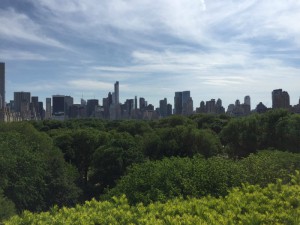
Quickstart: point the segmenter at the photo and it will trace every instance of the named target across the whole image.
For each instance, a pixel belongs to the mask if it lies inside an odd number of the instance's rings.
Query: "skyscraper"
[[[40,118],[40,115],[38,101],[38,96],[32,96],[31,99],[30,109],[32,114],[32,118],[36,118],[34,119]]]
[[[134,105],[134,109],[135,109],[139,108],[137,106],[137,96],[135,96]]]
[[[189,115],[193,113],[193,101],[191,97],[190,96],[190,91],[184,91],[182,92],[175,92],[174,103],[174,114],[176,114]]]
[[[167,100],[165,97],[164,99],[159,101],[159,107],[160,105],[159,109],[159,113],[162,118],[167,116],[167,110],[168,112],[167,104]]]
[[[119,83],[117,80],[114,86],[114,91],[115,97],[114,95],[115,98],[114,104],[115,102],[115,104],[119,104]]]
[[[245,105],[249,105],[251,109],[251,103],[250,96],[245,96],[244,99],[244,103]]]
[[[47,119],[51,118],[51,98],[46,98],[46,116],[45,114],[46,119]]]
[[[52,105],[53,103],[52,114],[54,116],[64,116],[65,114],[65,96],[63,95],[53,95],[52,98]]]
[[[100,105],[99,104],[99,103],[98,99],[90,99],[88,100],[87,101],[87,106],[86,111],[87,113],[87,117],[94,117],[95,113],[96,106]]]
[[[175,92],[174,103],[174,114],[182,114],[182,92]]]
[[[22,113],[24,111],[25,111],[29,110],[29,106],[31,97],[31,93],[29,92],[14,92],[14,111]]]
[[[289,95],[286,91],[282,91],[282,89],[276,89],[272,91],[272,107],[273,109],[282,108],[289,108],[290,106],[290,100]]]
[[[144,110],[146,106],[146,103],[144,98],[140,97],[139,100],[139,108],[140,110]]]
[[[0,66],[0,109],[5,107],[5,63],[2,63],[1,61]]]

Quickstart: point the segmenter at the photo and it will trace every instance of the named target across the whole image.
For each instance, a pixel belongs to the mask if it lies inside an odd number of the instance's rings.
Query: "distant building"
[[[51,117],[52,112],[51,107],[51,98],[46,98],[46,106],[45,119],[50,119]]]
[[[245,103],[241,104],[240,100],[237,99],[235,102],[235,104],[231,104],[229,105],[227,110],[226,113],[231,116],[237,117],[249,115],[251,111],[250,100],[250,96],[245,96],[244,98],[244,102]]]
[[[117,104],[119,104],[119,83],[117,80],[114,86],[115,99],[114,103]]]
[[[70,106],[69,111],[69,118],[84,118],[86,115],[86,110],[85,105],[79,104],[72,104],[74,105]]]
[[[211,99],[210,101],[206,101],[206,103],[203,101],[200,102],[200,107],[198,108],[196,108],[196,113],[202,113],[217,114],[221,114],[225,113],[225,110],[223,106],[222,105],[222,100],[220,99],[219,98],[216,102],[215,99]]]
[[[282,108],[289,109],[290,107],[290,99],[289,95],[286,91],[282,91],[282,89],[276,89],[272,91],[272,108],[275,109]]]
[[[30,103],[31,97],[31,93],[29,92],[14,92],[14,112],[19,113],[23,120],[30,120],[31,118]]]
[[[249,105],[250,107],[250,111],[251,109],[251,100],[250,96],[245,96],[244,99],[244,103],[245,105]]]
[[[62,120],[69,118],[70,108],[73,104],[73,99],[71,96],[59,95],[53,95],[52,98],[52,105],[53,103],[52,110],[52,115],[53,119],[57,119]]]
[[[95,111],[97,106],[99,106],[99,100],[97,99],[91,99],[87,100],[86,112],[86,116],[89,117],[94,117],[95,115]]]
[[[135,110],[138,109],[137,102],[137,96],[135,96],[134,104],[134,108]]]
[[[178,114],[176,115],[182,114],[182,92],[175,92],[174,103],[174,114]]]
[[[65,116],[65,95],[53,95],[52,98],[52,115],[57,117],[58,116]]]
[[[5,107],[5,63],[1,62],[0,63],[0,109],[6,108]]]
[[[261,101],[256,107],[255,112],[260,113],[264,113],[268,111],[268,109]]]
[[[147,105],[145,99],[145,98],[140,97],[139,100],[139,108],[140,110],[144,110]]]
[[[190,91],[184,91],[182,92],[175,92],[174,103],[174,114],[180,115],[191,115],[193,112],[193,101],[191,97],[190,96]]]
[[[159,113],[160,117],[164,118],[165,117],[166,117],[168,113],[167,110],[168,112],[167,104],[168,106],[167,100],[165,97],[164,99],[159,101]]]
[[[167,116],[173,115],[172,114],[172,105],[171,104],[167,104]]]

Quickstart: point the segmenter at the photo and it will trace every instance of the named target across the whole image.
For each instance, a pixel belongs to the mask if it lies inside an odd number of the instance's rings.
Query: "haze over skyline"
[[[14,91],[29,91],[42,100],[55,94],[71,95],[77,103],[82,96],[86,99],[96,98],[102,100],[112,88],[115,81],[120,81],[120,102],[124,102],[127,98],[144,97],[149,103],[158,106],[160,100],[166,97],[169,103],[173,104],[175,91],[190,90],[194,103],[194,108],[199,107],[200,101],[221,98],[225,107],[239,99],[242,103],[245,95],[250,95],[252,108],[261,101],[268,107],[272,106],[271,91],[280,87],[289,93],[292,105],[297,104],[300,96],[300,55],[300,1],[296,0],[244,0],[161,0],[156,2],[148,0],[98,0],[0,0],[0,61],[6,63],[6,101],[12,100]]]

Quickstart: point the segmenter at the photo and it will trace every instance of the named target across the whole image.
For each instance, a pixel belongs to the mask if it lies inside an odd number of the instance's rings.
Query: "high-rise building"
[[[206,101],[206,113],[212,113],[212,114],[216,113],[216,104],[215,99],[211,99],[210,101]]]
[[[139,108],[140,110],[144,110],[146,106],[146,103],[144,98],[140,97],[139,100]]]
[[[38,102],[38,96],[32,96],[31,98],[30,109],[32,114],[32,118],[35,119],[40,119],[39,105]]]
[[[123,104],[123,113],[124,113],[123,117],[126,118],[130,118],[132,114],[132,112],[134,108],[134,99],[127,99],[125,102],[124,106]]]
[[[184,91],[182,92],[175,92],[174,103],[174,114],[178,114],[189,115],[193,113],[193,101],[191,97],[190,96],[190,91]]]
[[[193,101],[190,95],[190,91],[183,91],[182,94],[182,114],[185,115],[191,115],[193,112]]]
[[[115,104],[119,104],[119,83],[117,80],[114,86],[114,91],[115,97],[114,95],[115,98],[114,104],[115,102]]]
[[[134,103],[134,109],[138,109],[137,104],[137,96],[135,96]]]
[[[29,109],[30,101],[31,97],[31,93],[29,92],[14,92],[14,111],[17,112],[21,113],[25,111],[28,111]],[[28,110],[27,109],[28,107]]]
[[[175,92],[174,103],[174,114],[178,114],[176,115],[182,114],[182,92]]]
[[[64,109],[65,115],[65,117],[69,116],[70,108],[73,104],[74,102],[73,97],[69,96],[65,96],[64,101],[65,111]]]
[[[86,107],[87,111],[86,109],[87,115],[87,117],[92,117],[94,116],[96,107],[100,104],[99,103],[98,99],[91,99],[87,100],[87,109]]]
[[[159,101],[159,115],[162,117],[166,117],[167,115],[167,109],[168,111],[167,104],[167,100],[165,97],[164,99]]]
[[[47,119],[51,118],[51,110],[52,112],[51,107],[51,98],[46,98],[46,109],[45,118]]]
[[[275,109],[282,108],[286,108],[286,109],[290,108],[290,100],[289,95],[286,91],[282,91],[282,89],[276,89],[272,91],[272,108]]]
[[[167,104],[167,116],[173,115],[172,114],[172,105],[171,104]]]
[[[251,101],[250,96],[245,96],[244,99],[244,103],[245,105],[249,105],[251,110]]]
[[[58,119],[63,119],[68,118],[70,106],[74,105],[73,104],[73,99],[71,96],[59,95],[53,95],[52,98],[52,115]]]
[[[52,115],[55,116],[64,116],[65,114],[65,96],[63,95],[53,95],[52,98]]]
[[[0,62],[0,109],[1,109],[5,107],[5,63]]]
[[[39,119],[43,120],[45,117],[45,111],[43,106],[43,102],[38,102],[38,107],[39,115]]]

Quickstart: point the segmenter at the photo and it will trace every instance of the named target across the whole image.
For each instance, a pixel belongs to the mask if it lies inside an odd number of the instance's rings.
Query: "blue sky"
[[[298,0],[136,0],[0,0],[0,61],[6,62],[6,90],[7,100],[13,99],[13,91],[29,91],[43,101],[54,94],[73,95],[75,102],[79,102],[82,96],[86,99],[96,98],[102,100],[112,88],[115,81],[120,81],[120,101],[124,101],[128,98],[143,97],[157,107],[160,99],[167,97],[169,103],[173,104],[175,91],[190,90],[194,101],[194,107],[199,107],[200,101],[221,98],[225,107],[239,99],[242,103],[245,95],[251,95],[252,109],[261,101],[268,106],[272,106],[271,93],[273,89],[281,88],[289,92],[292,106],[297,104],[300,96],[300,0]]]

